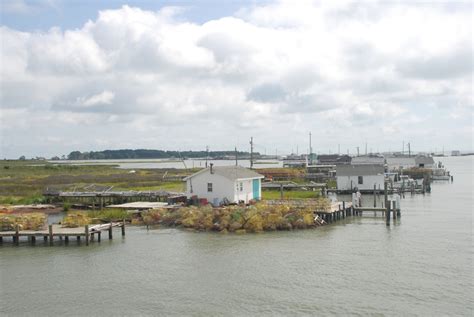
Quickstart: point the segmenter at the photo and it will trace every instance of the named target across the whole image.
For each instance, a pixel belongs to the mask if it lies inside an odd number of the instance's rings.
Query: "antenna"
[[[251,150],[250,153],[250,167],[252,170],[253,166],[253,144],[254,146],[253,141],[253,137],[251,137],[250,142],[251,149],[249,150]]]
[[[238,166],[238,156],[237,147],[235,147],[235,165]]]

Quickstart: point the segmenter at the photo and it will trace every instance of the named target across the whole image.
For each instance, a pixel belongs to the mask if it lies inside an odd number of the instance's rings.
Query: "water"
[[[164,159],[128,159],[124,160],[80,160],[70,161],[66,160],[54,161],[49,161],[50,163],[76,165],[118,165],[118,168],[123,169],[149,169],[172,168],[176,168],[180,169],[187,168],[192,168],[205,167],[206,163],[205,159],[187,159],[183,161],[176,161]],[[275,168],[283,166],[283,162],[279,160],[266,159],[264,160],[260,160],[254,161],[254,168]],[[212,163],[216,166],[231,166],[235,165],[235,160],[209,160],[208,163]],[[250,160],[238,160],[238,165],[245,167],[250,167]]]
[[[47,316],[78,315],[106,316],[125,315],[207,316],[232,315],[323,315],[349,314],[420,315],[424,316],[453,315],[473,316],[473,242],[472,238],[473,174],[473,157],[443,157],[443,162],[454,175],[454,183],[440,182],[434,184],[430,195],[407,196],[402,201],[402,219],[396,224],[386,228],[384,220],[366,215],[361,218],[353,218],[313,230],[240,235],[223,235],[211,233],[198,233],[172,229],[147,230],[137,227],[128,227],[126,237],[122,239],[117,231],[112,241],[105,239],[100,244],[94,243],[87,247],[72,242],[66,247],[58,241],[55,247],[44,246],[41,241],[34,247],[25,243],[17,247],[5,243],[0,249],[0,315],[43,315]]]

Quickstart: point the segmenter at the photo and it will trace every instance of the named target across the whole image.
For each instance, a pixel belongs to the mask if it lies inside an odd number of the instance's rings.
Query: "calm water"
[[[80,160],[70,161],[66,160],[56,161],[50,161],[51,163],[77,165],[118,165],[118,168],[125,169],[149,169],[172,168],[196,168],[200,167],[204,168],[206,163],[205,159],[187,159],[183,161],[173,161],[161,159],[129,159],[125,160]],[[269,159],[267,160],[258,160],[254,162],[256,168],[269,168],[282,167],[283,163],[282,161]],[[231,166],[235,165],[235,160],[209,160],[208,163],[212,163],[216,166]],[[250,160],[238,160],[238,165],[245,167],[250,167]]]
[[[135,315],[215,316],[224,315],[327,315],[346,314],[421,315],[425,316],[454,315],[472,316],[473,312],[473,157],[455,157],[442,159],[454,175],[454,183],[435,183],[431,195],[406,196],[402,203],[402,218],[397,224],[386,227],[383,220],[368,215],[313,230],[241,235],[224,235],[205,233],[196,233],[171,229],[146,230],[128,227],[126,236],[123,240],[117,232],[113,241],[104,240],[87,247],[72,243],[68,246],[49,247],[39,243],[33,247],[25,244],[15,247],[9,243],[0,248],[0,315],[33,315],[37,316],[88,315],[98,316]]]

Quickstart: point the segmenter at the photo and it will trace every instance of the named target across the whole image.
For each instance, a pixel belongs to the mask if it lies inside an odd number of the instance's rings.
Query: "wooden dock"
[[[87,246],[92,242],[96,240],[99,242],[101,241],[102,232],[108,232],[108,238],[113,239],[113,228],[117,227],[121,229],[121,235],[125,236],[125,221],[121,222],[113,222],[105,224],[91,225],[86,225],[82,227],[72,228],[65,228],[60,225],[55,224],[53,225],[49,225],[47,230],[40,230],[36,231],[30,230],[21,230],[17,227],[15,231],[0,231],[0,244],[4,243],[4,238],[11,238],[14,244],[19,245],[20,239],[25,236],[32,244],[36,243],[36,238],[43,239],[46,244],[49,240],[49,245],[53,245],[55,237],[61,241],[64,240],[67,244],[72,236],[79,242],[84,239]]]

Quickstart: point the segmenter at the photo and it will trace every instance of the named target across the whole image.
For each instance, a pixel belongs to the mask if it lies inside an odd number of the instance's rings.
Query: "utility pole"
[[[206,146],[206,159],[205,166],[207,169],[208,165],[209,150],[209,146]]]
[[[367,150],[367,141],[365,144],[365,155],[366,157],[368,153]]]
[[[238,166],[238,154],[236,146],[235,149],[235,165]]]
[[[252,170],[253,166],[253,137],[251,137],[250,142],[251,149],[250,154],[250,167]]]
[[[312,138],[311,140],[312,135],[310,131],[309,134],[309,164],[312,165]]]
[[[409,157],[411,157],[411,147],[409,146],[411,146],[409,141],[408,146]]]
[[[357,146],[357,156],[359,156],[359,146]]]
[[[404,155],[404,146],[405,144],[403,140],[402,147],[402,155]]]

